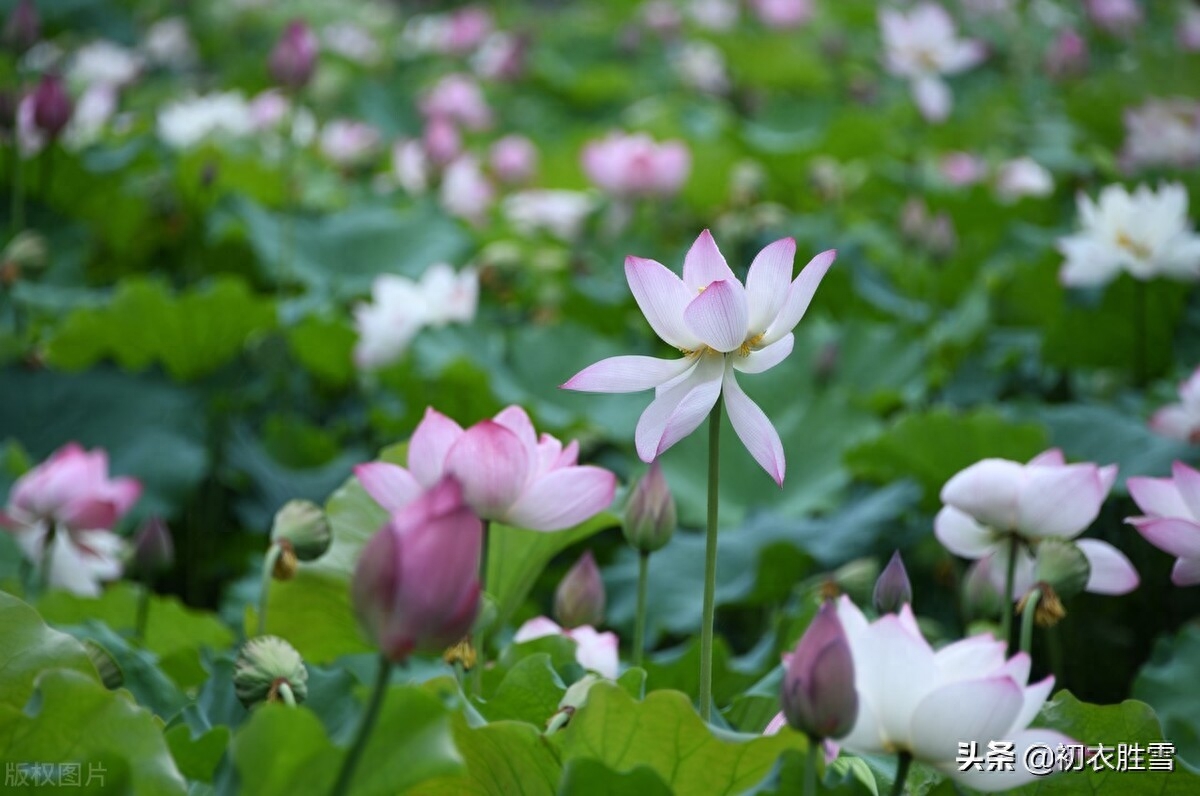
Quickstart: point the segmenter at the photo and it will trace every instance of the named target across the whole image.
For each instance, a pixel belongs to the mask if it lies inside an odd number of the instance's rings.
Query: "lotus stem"
[[[712,708],[712,667],[714,626],[719,494],[719,455],[721,403],[718,399],[709,416],[709,445],[706,550],[701,645],[701,662],[699,703],[700,715],[706,722],[710,720]]]

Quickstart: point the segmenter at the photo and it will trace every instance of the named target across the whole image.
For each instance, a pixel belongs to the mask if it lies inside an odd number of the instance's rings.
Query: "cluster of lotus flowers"
[[[579,446],[537,431],[525,410],[513,406],[466,429],[431,407],[409,440],[406,466],[374,461],[355,468],[360,485],[391,517],[362,550],[352,582],[352,601],[360,623],[388,661],[403,662],[415,653],[440,653],[470,635],[481,605],[481,555],[489,522],[551,533],[575,526],[611,506],[618,480],[604,468],[578,464]],[[824,604],[786,663],[781,714],[767,732],[789,723],[835,754],[838,748],[865,754],[894,753],[920,760],[973,787],[991,791],[1017,785],[1027,773],[962,770],[955,760],[959,741],[1013,740],[1018,750],[1032,743],[1072,743],[1058,732],[1027,728],[1053,687],[1053,677],[1029,685],[1030,659],[1024,652],[1008,658],[1006,640],[980,634],[934,651],[919,630],[911,610],[911,586],[897,554],[876,585],[874,622],[846,598]],[[673,361],[639,356],[614,357],[587,367],[562,386],[584,391],[657,391],[636,429],[636,451],[652,468],[630,495],[625,524],[627,539],[647,556],[667,543],[675,525],[674,503],[656,460],[694,429],[722,400],[738,436],[768,475],[781,484],[786,470],[782,444],[769,419],[742,391],[734,374],[757,374],[782,362],[794,345],[793,333],[835,257],[832,251],[819,254],[793,279],[794,240],[785,238],[764,248],[750,265],[745,285],[735,276],[707,230],[686,254],[682,279],[660,263],[631,256],[625,266],[629,285],[651,328],[682,355]],[[1095,519],[1117,476],[1116,467],[1066,462],[1061,451],[1048,450],[1027,463],[985,458],[946,482],[933,532],[950,552],[976,561],[974,579],[990,583],[1010,616],[1013,602],[1040,598],[1046,623],[1063,618],[1060,598],[1080,590],[1116,595],[1137,588],[1139,576],[1123,553],[1099,539],[1077,539]],[[70,444],[19,479],[0,518],[49,585],[91,595],[121,572],[123,539],[111,531],[141,493],[136,479],[109,477],[106,454]],[[1127,520],[1151,543],[1178,558],[1172,577],[1178,586],[1200,583],[1200,472],[1176,461],[1172,478],[1130,477],[1127,487],[1144,514]],[[575,641],[580,664],[606,678],[618,674],[617,637],[594,628],[603,618],[603,584],[589,553],[574,567],[558,590],[554,620],[539,616],[517,630],[516,642],[558,633]],[[283,523],[313,526],[306,514]]]

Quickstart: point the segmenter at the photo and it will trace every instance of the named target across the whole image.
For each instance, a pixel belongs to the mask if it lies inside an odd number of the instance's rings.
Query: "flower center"
[[[1148,246],[1135,240],[1126,232],[1123,230],[1117,233],[1115,241],[1118,247],[1126,250],[1136,258],[1140,260],[1145,260],[1149,259],[1152,253]]]
[[[758,348],[765,335],[765,332],[761,332],[746,339],[737,351],[738,355],[744,358]]]

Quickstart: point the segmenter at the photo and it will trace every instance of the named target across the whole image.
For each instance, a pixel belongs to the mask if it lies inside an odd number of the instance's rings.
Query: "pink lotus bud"
[[[833,602],[825,602],[795,648],[787,664],[781,691],[781,700],[784,714],[792,727],[814,738],[839,738],[847,735],[854,726],[858,713],[858,699],[855,684],[855,667],[848,640]]]
[[[306,23],[300,19],[289,22],[283,34],[269,56],[268,67],[272,78],[278,83],[288,88],[295,89],[303,88],[310,80],[315,69],[319,45],[316,36]]]
[[[807,22],[813,14],[812,0],[751,0],[750,7],[764,25],[777,29],[789,29],[797,27]]]
[[[912,587],[902,560],[898,551],[896,551],[876,582],[873,595],[873,602],[876,609],[879,613],[897,613],[903,605],[912,603]]]
[[[13,9],[8,19],[5,30],[5,41],[19,53],[23,53],[39,41],[41,29],[41,22],[33,0],[20,0]]]
[[[133,567],[140,575],[155,575],[170,569],[174,563],[175,557],[173,540],[168,526],[161,517],[151,516],[140,525],[133,542]]]
[[[643,553],[649,553],[659,550],[668,543],[677,526],[677,515],[675,502],[659,463],[656,459],[647,472],[634,488],[628,500],[625,511],[624,532],[626,538],[633,547]]]
[[[1045,57],[1045,69],[1048,75],[1055,78],[1060,78],[1079,75],[1086,71],[1088,60],[1088,53],[1086,41],[1076,30],[1069,28],[1062,31],[1055,39]]]
[[[605,590],[598,567],[590,550],[585,552],[572,568],[567,573],[559,584],[555,594],[554,611],[555,617],[564,627],[571,628],[587,625],[599,625],[603,620],[606,598]]]
[[[368,541],[361,553],[350,589],[356,615],[364,630],[391,662],[404,662],[413,652],[439,652],[468,633],[478,611],[480,590],[478,572],[483,530],[481,521],[463,502],[462,489],[452,477],[445,478],[408,505],[393,514],[389,522]]]
[[[428,120],[423,133],[423,139],[424,152],[435,164],[444,166],[454,160],[461,153],[462,145],[461,135],[453,122],[445,117],[437,116]]]
[[[51,139],[57,138],[69,122],[73,111],[73,102],[66,90],[63,80],[56,74],[48,74],[43,77],[33,93],[33,118],[36,126]]]
[[[528,138],[518,135],[510,135],[495,141],[490,150],[490,164],[497,178],[504,183],[513,184],[523,183],[529,180],[535,172],[537,159],[537,148]]]

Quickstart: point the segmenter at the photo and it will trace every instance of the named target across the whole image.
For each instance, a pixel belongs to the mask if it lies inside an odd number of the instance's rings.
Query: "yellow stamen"
[[[1144,260],[1149,259],[1152,253],[1149,247],[1144,244],[1134,240],[1128,233],[1122,231],[1117,234],[1115,242],[1117,246],[1125,249],[1139,259]]]
[[[765,332],[754,335],[747,339],[739,348],[737,352],[740,357],[748,357],[753,351],[757,349],[765,335]]]

